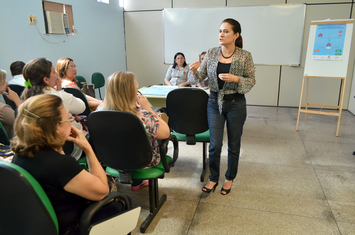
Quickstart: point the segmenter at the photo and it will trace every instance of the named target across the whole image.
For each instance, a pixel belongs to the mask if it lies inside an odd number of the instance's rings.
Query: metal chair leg
[[[99,89],[99,95],[101,100],[102,100],[100,88]]]
[[[162,206],[167,199],[167,195],[163,194],[161,198],[159,200],[158,182],[158,178],[153,178],[155,179],[149,179],[149,195],[150,209],[150,213],[140,227],[140,232],[144,234],[146,230],[159,211]]]
[[[203,182],[204,182],[204,179],[206,174],[207,168],[207,156],[206,158],[207,152],[207,142],[203,142],[203,169],[200,177],[200,181]]]

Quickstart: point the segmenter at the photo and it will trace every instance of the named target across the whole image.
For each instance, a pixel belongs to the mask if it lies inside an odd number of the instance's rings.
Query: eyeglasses
[[[69,69],[77,69],[77,66],[71,66],[69,67],[67,68]]]
[[[58,123],[71,122],[72,123],[75,119],[76,118],[72,117],[66,120],[61,121]]]

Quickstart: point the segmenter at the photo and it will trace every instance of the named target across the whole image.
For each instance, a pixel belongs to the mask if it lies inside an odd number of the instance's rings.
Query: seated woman
[[[198,83],[198,84],[195,85],[198,87],[202,87],[200,88],[206,87],[206,88],[210,87],[208,85],[208,77],[206,77],[203,81]],[[206,51],[203,51],[199,56],[199,61],[202,65],[202,61],[203,61],[206,54]]]
[[[26,100],[18,109],[18,115],[14,127],[16,135],[11,143],[11,148],[15,155],[12,162],[28,171],[39,183],[43,188],[51,202],[58,218],[60,234],[80,234],[78,224],[82,213],[89,205],[88,200],[97,201],[101,200],[108,194],[109,190],[106,173],[96,157],[91,146],[81,131],[70,125],[74,120],[64,106],[60,97],[48,94],[43,94],[32,97]],[[66,140],[73,142],[81,148],[82,148],[86,155],[89,169],[89,172],[83,169],[72,157],[65,155],[62,148]],[[116,213],[123,210],[121,203],[115,203],[110,206],[109,212]]]
[[[77,116],[77,115],[82,113],[85,109],[85,103],[81,99],[77,98],[70,94],[62,90],[61,81],[53,67],[51,62],[43,58],[38,58],[30,61],[26,64],[23,70],[23,75],[26,81],[25,84],[26,87],[21,96],[22,101],[34,96],[41,94],[51,94],[61,97],[64,107],[68,110],[70,114],[74,115],[77,121],[81,118]],[[74,145],[74,149],[71,155],[77,160],[81,157],[82,151],[78,146]],[[80,130],[84,129],[81,124],[82,123],[74,122],[71,124]]]
[[[10,140],[13,136],[13,125],[15,121],[15,117],[14,110],[8,105],[1,102],[0,103],[0,121],[4,127],[4,128]],[[0,94],[1,94],[7,97],[7,98],[15,103],[17,107],[21,104],[21,101],[17,93],[11,90],[8,86],[9,85],[6,81],[6,76],[7,74],[5,70],[0,70]]]
[[[38,58],[30,61],[26,64],[23,70],[23,75],[26,81],[25,83],[26,87],[21,96],[21,100],[25,100],[30,97],[41,94],[53,94],[59,96],[63,100],[63,104],[70,113],[76,115],[82,113],[85,109],[85,103],[80,99],[75,97],[71,94],[67,93],[62,90],[61,81],[53,67],[51,62],[43,58]]]
[[[98,108],[98,110],[118,110],[132,113],[141,119],[152,144],[153,156],[151,163],[146,167],[151,167],[159,164],[160,160],[159,146],[157,140],[158,139],[167,139],[170,135],[170,129],[166,122],[164,121],[152,110],[146,97],[137,92],[138,83],[133,73],[125,71],[119,71],[121,72],[116,72],[110,76],[106,82],[105,98],[102,104]],[[133,191],[148,185],[148,181],[134,182],[131,187]]]
[[[61,79],[62,81],[62,87],[71,87],[79,89],[78,85],[76,84],[77,80],[75,78],[77,75],[77,71],[76,66],[71,58],[70,58],[65,57],[58,60],[56,66],[56,71]],[[91,110],[96,110],[99,104],[100,105],[102,101],[87,95],[85,95]]]
[[[190,82],[187,80],[187,76],[189,71],[189,67],[186,63],[184,54],[180,52],[179,52],[175,54],[174,59],[174,64],[169,67],[166,73],[165,79],[165,83],[169,86],[178,86],[182,87],[189,86]]]

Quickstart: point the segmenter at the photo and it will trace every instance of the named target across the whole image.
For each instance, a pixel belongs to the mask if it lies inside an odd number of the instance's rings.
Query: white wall
[[[165,8],[185,8],[208,7],[228,7],[260,5],[285,4],[285,0],[192,0],[150,0],[148,5],[146,0],[125,0],[125,16],[127,63],[127,69],[135,73],[139,82],[140,86],[163,83],[165,72],[169,65],[164,64],[163,37],[163,21],[162,10]],[[303,42],[301,64],[299,67],[280,66],[256,66],[256,85],[247,95],[247,104],[252,105],[283,106],[298,107],[299,103],[302,80],[310,26],[310,22],[314,20],[323,20],[327,18],[336,19],[349,19],[352,5],[350,0],[311,0],[307,1],[287,0],[287,4],[302,3],[307,3]],[[334,104],[338,103],[339,85],[329,81],[320,80],[314,82],[310,85],[315,88],[310,91],[309,101],[313,103]],[[353,71],[353,63],[355,56],[355,37],[353,35],[349,66],[343,108],[347,110]],[[198,25],[204,22],[190,22],[198,29]],[[196,39],[197,42],[204,39]],[[194,61],[187,61],[188,64]]]
[[[44,57],[51,61],[55,65],[58,59],[64,57],[69,57],[73,59],[78,68],[78,75],[82,75],[89,81],[91,81],[91,75],[95,72],[102,72],[106,79],[111,74],[117,71],[126,69],[126,58],[123,13],[123,9],[118,6],[118,1],[113,1],[109,4],[99,3],[93,0],[59,0],[60,3],[72,5],[74,20],[74,24],[77,30],[76,36],[53,35],[48,36],[44,35],[45,31],[42,6],[42,0],[13,0],[13,1],[0,1],[0,68],[8,72],[7,80],[11,79],[9,66],[13,61],[20,60],[27,62],[32,59],[40,57]],[[29,25],[28,15],[36,15],[40,34],[35,25]],[[58,44],[51,44],[42,39],[41,35],[50,42],[60,43]],[[100,89],[104,94],[104,88]]]

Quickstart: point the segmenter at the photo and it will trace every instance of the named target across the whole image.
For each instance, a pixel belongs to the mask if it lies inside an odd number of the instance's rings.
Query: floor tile
[[[318,170],[316,169],[317,176],[319,180],[327,200],[332,201],[355,204],[355,172],[338,171]]]
[[[197,205],[197,202],[186,201],[178,200],[168,200],[164,204],[144,234],[165,235],[167,234],[172,235],[176,235],[187,234],[193,217],[195,213]],[[132,235],[141,234],[139,231],[140,224],[145,220],[146,216],[148,216],[148,211],[142,211],[138,223],[138,225],[132,233]]]
[[[355,116],[347,111],[343,111],[340,126],[339,137],[335,136],[337,124],[337,117],[309,114],[306,122],[302,113],[298,131],[296,131],[298,108],[285,108],[258,106],[248,106],[248,114],[243,133],[238,173],[230,193],[224,196],[219,193],[223,185],[228,160],[228,139],[225,131],[222,150],[219,185],[214,193],[207,194],[200,191],[208,180],[206,176],[205,182],[199,182],[202,169],[202,143],[187,146],[185,142],[179,142],[179,159],[169,173],[165,174],[165,178],[158,181],[160,196],[167,193],[167,200],[147,230],[145,234],[181,234],[185,235],[206,234],[244,234],[251,235],[266,234],[279,235],[290,234],[301,235],[355,234],[355,158],[352,154],[355,149]],[[129,185],[118,184],[119,190],[132,198],[134,206],[142,206],[142,211],[137,225],[141,224],[149,213],[148,187],[132,192]],[[140,234],[138,225],[132,234]],[[168,154],[173,150],[170,144]]]
[[[355,230],[355,224],[353,223],[349,223],[337,222],[338,225],[341,233],[343,235],[353,235]]]
[[[355,156],[352,154],[355,148],[355,145],[336,142],[330,142],[308,141],[304,141],[305,148],[307,152],[311,162],[314,167],[318,169],[355,172]]]
[[[274,165],[296,166],[307,167],[311,167],[310,162],[310,158],[308,157],[306,149],[304,147],[304,143],[300,140],[284,139],[270,138],[272,137],[264,138],[259,138],[255,137],[243,136],[242,139],[240,160],[244,162],[255,163],[262,163]]]
[[[274,234],[278,235],[291,234],[313,235],[336,234],[340,234],[334,220],[323,220],[306,217],[289,215],[281,213],[264,212],[252,210],[212,204],[201,203],[198,207],[190,229],[188,235],[201,234],[211,235],[218,234]]]

